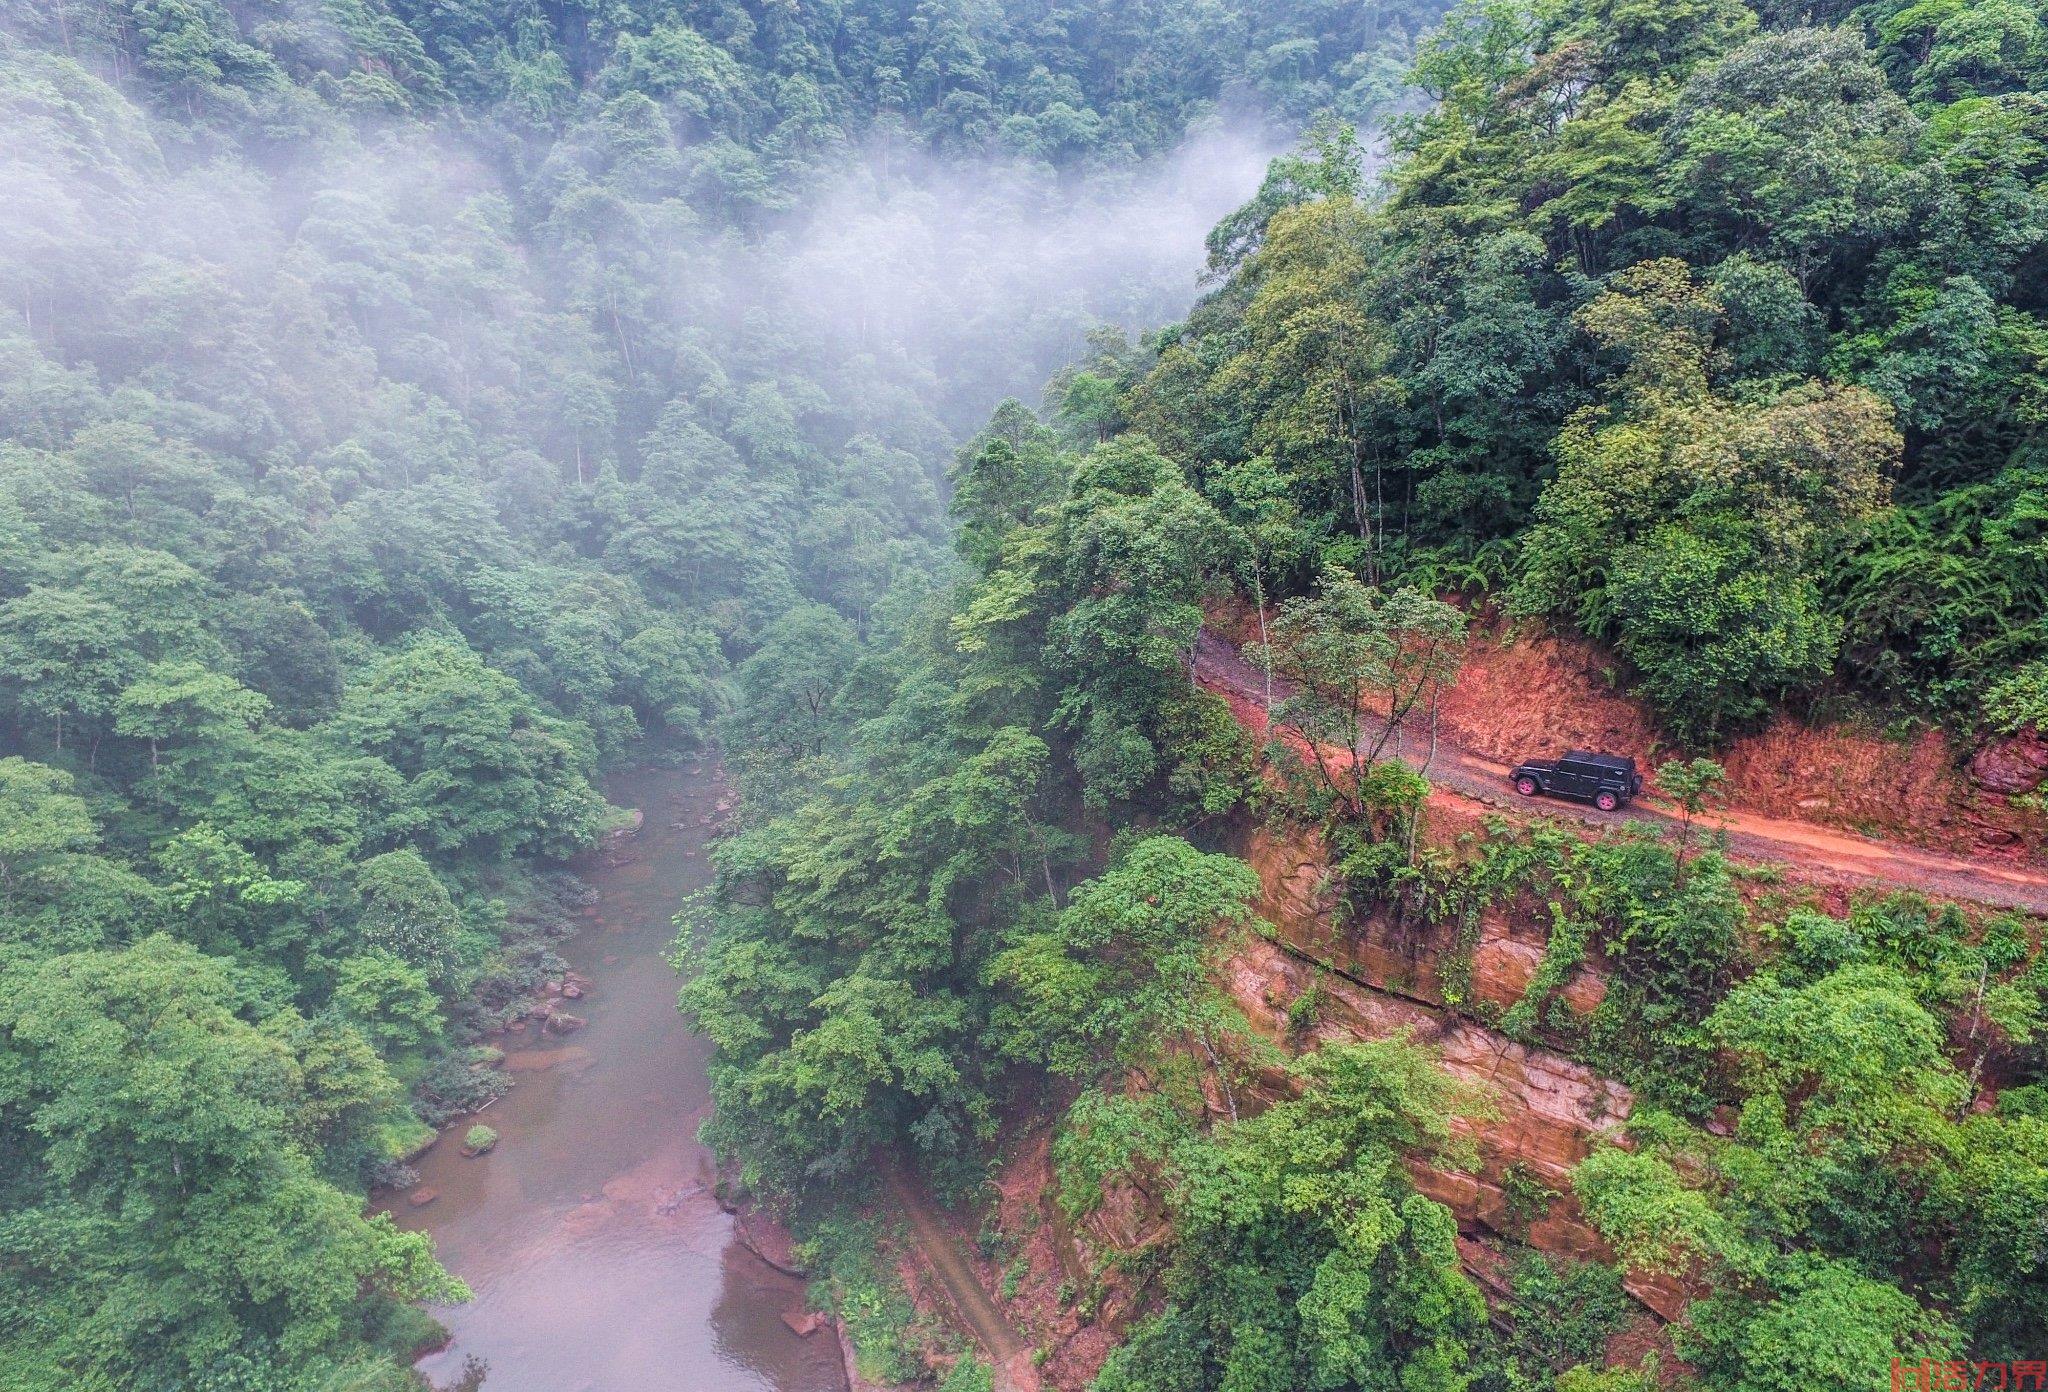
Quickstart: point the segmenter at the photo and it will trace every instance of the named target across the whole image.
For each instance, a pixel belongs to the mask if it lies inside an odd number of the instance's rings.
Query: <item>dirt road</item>
[[[1892,844],[1809,823],[1724,812],[1699,817],[1696,826],[1724,831],[1730,852],[1743,860],[1791,864],[1811,878],[1912,889],[1940,897],[2048,915],[2048,873]],[[1508,767],[1440,740],[1431,759],[1425,737],[1407,731],[1397,753],[1409,764],[1425,770],[1435,786],[1525,815],[1542,815],[1600,825],[1639,821],[1673,828],[1679,823],[1675,808],[1653,794],[1611,814],[1571,801],[1519,798],[1507,782]],[[1208,689],[1234,698],[1241,715],[1261,716],[1266,677],[1221,636],[1205,631],[1199,636],[1192,666],[1196,681]],[[1290,684],[1275,676],[1272,690],[1275,703],[1292,693]],[[1530,751],[1533,758],[1552,755],[1563,750]]]
[[[992,1368],[994,1392],[1039,1392],[1041,1383],[1031,1359],[1031,1345],[1015,1331],[980,1283],[954,1232],[920,1186],[892,1163],[887,1178],[898,1209],[911,1228],[917,1251],[938,1281],[963,1333],[971,1336]]]

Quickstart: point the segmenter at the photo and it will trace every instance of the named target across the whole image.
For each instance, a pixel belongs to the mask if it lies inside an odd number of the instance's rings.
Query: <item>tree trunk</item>
[[[1196,1033],[1223,1093],[1230,1119],[1234,1123],[1239,1120],[1239,1113],[1234,1097],[1234,1092],[1211,1041],[1206,1024],[1198,1027]]]
[[[1261,566],[1255,556],[1253,563],[1255,594],[1260,636],[1264,685],[1263,694],[1268,733],[1270,734],[1273,704],[1272,679],[1272,659],[1268,632]]]

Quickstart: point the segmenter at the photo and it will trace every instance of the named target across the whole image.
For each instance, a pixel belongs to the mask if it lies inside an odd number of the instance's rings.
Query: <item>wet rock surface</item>
[[[2023,733],[1987,744],[1974,755],[1969,766],[1970,776],[1977,785],[1989,791],[2008,796],[2029,794],[2039,789],[2048,779],[2048,740],[2030,728]]]
[[[1263,886],[1258,913],[1277,930],[1273,939],[1252,938],[1223,966],[1223,986],[1258,1028],[1276,1041],[1290,1037],[1286,1006],[1315,984],[1322,996],[1315,1022],[1301,1046],[1407,1037],[1439,1054],[1443,1067],[1484,1104],[1455,1128],[1472,1141],[1480,1161],[1470,1173],[1411,1164],[1417,1190],[1447,1206],[1467,1232],[1520,1241],[1557,1256],[1609,1259],[1612,1253],[1582,1217],[1570,1192],[1569,1173],[1599,1142],[1618,1139],[1634,1105],[1630,1090],[1561,1054],[1516,1042],[1445,1007],[1441,965],[1458,944],[1449,926],[1406,925],[1405,933],[1382,916],[1340,923],[1339,897],[1313,835],[1283,836],[1260,830],[1251,835],[1246,853]],[[1528,917],[1502,912],[1483,915],[1470,952],[1471,997],[1503,1007],[1519,999],[1542,956],[1544,936]],[[1678,1318],[1692,1293],[1673,1279],[1632,1273],[1626,1281],[1631,1294],[1663,1319]],[[1581,967],[1559,993],[1573,1009],[1592,1010],[1606,990],[1601,974]],[[1544,1210],[1532,1217],[1515,1211],[1506,1191],[1511,1172],[1554,1191]],[[1267,1087],[1286,1087],[1285,1075],[1275,1074]]]

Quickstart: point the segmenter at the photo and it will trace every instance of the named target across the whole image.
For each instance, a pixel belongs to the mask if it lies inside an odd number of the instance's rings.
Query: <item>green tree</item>
[[[1322,799],[1330,809],[1351,824],[1365,826],[1374,811],[1375,770],[1389,748],[1418,714],[1427,720],[1433,742],[1438,700],[1461,666],[1466,619],[1458,609],[1412,590],[1374,591],[1344,572],[1326,572],[1314,596],[1286,601],[1272,625],[1270,643],[1253,647],[1253,656],[1290,680],[1298,689],[1274,711],[1278,727],[1292,731],[1301,748],[1289,752],[1313,766]]]
[[[327,732],[341,746],[379,756],[403,776],[407,814],[421,843],[437,850],[500,854],[523,851],[563,857],[595,839],[605,804],[589,783],[590,755],[565,723],[544,715],[514,680],[491,668],[465,643],[425,637],[378,660],[349,688]]]
[[[158,766],[161,744],[166,741],[207,743],[248,729],[260,721],[269,704],[263,696],[247,690],[231,678],[190,661],[155,663],[119,694],[114,707],[116,733],[148,741],[152,771]]]
[[[1411,1192],[1401,1165],[1402,1155],[1442,1155],[1459,1099],[1433,1060],[1404,1040],[1325,1047],[1295,1065],[1302,1092],[1207,1139],[1183,1140],[1168,1155],[1176,1233],[1167,1310],[1136,1328],[1129,1343],[1112,1355],[1096,1385],[1105,1392],[1390,1384],[1436,1392],[1460,1392],[1472,1382],[1471,1350],[1483,1336],[1486,1305],[1457,1262],[1454,1223],[1446,1209]]]
[[[457,955],[461,918],[444,884],[417,851],[399,850],[372,857],[355,869],[355,888],[361,907],[355,930],[368,947],[386,952],[436,978],[446,973]]]
[[[228,972],[191,947],[157,935],[124,950],[56,957],[0,977],[0,1036],[8,1063],[0,1090],[0,1133],[31,1162],[14,1170],[4,1190],[9,1319],[0,1341],[0,1365],[21,1370],[26,1385],[118,1384],[161,1376],[202,1383],[228,1362],[271,1368],[284,1377],[316,1378],[354,1353],[371,1323],[394,1300],[461,1298],[463,1289],[436,1266],[425,1238],[363,1215],[361,1201],[324,1181],[302,1138],[312,1117],[302,1061],[279,1034],[238,1017]],[[151,1320],[134,1320],[136,1289],[151,1291]]]
[[[1883,502],[1901,445],[1887,406],[1862,389],[1807,384],[1762,401],[1737,401],[1716,395],[1707,376],[1712,335],[1723,311],[1680,262],[1658,261],[1631,267],[1579,315],[1585,331],[1626,358],[1610,404],[1575,413],[1558,438],[1559,474],[1546,489],[1524,546],[1524,571],[1514,598],[1525,609],[1567,614],[1596,636],[1611,637],[1641,671],[1643,689],[1681,734],[1706,738],[1765,709],[1771,696],[1825,675],[1839,650],[1840,622],[1825,609],[1817,572],[1822,549],[1871,516]]]
[[[84,799],[73,792],[74,780],[67,772],[10,756],[0,760],[0,883],[11,900],[19,876],[44,858],[94,844],[98,831]]]
[[[1655,777],[1659,788],[1679,805],[1681,816],[1677,862],[1682,884],[1684,864],[1691,847],[1693,821],[1710,807],[1725,799],[1728,789],[1728,776],[1724,767],[1711,759],[1695,758],[1689,761],[1670,760],[1659,766]]]
[[[1203,854],[1176,837],[1152,837],[1137,843],[1103,874],[1075,888],[1065,908],[1043,927],[1027,923],[989,964],[988,974],[1013,1000],[994,1016],[991,1044],[1019,1058],[1044,1058],[1056,1072],[1085,1075],[1108,1065],[1131,1066],[1173,1041],[1199,1049],[1235,1111],[1235,1099],[1219,1048],[1226,1035],[1244,1035],[1244,1024],[1208,983],[1216,944],[1251,923],[1249,905],[1259,892],[1255,874],[1230,857]]]
[[[394,1050],[418,1049],[438,1037],[442,1030],[439,1007],[426,974],[391,952],[375,948],[344,959],[338,964],[332,1000],[334,1007],[383,1048]]]
[[[39,587],[0,606],[0,679],[6,682],[15,705],[23,714],[50,720],[54,746],[63,750],[67,720],[73,728],[97,733],[113,710],[119,693],[143,664],[132,646],[131,628],[117,607],[85,594]]]
[[[831,716],[834,699],[847,676],[855,654],[856,633],[844,618],[821,605],[805,605],[786,613],[762,632],[760,648],[734,670],[735,708],[728,722],[735,738],[752,746],[769,749],[790,760],[820,755],[834,726]]]

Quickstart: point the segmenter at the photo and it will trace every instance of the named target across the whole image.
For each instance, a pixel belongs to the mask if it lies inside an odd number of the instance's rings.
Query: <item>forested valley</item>
[[[421,1237],[364,1215],[363,1197],[444,1121],[485,1103],[504,1077],[475,1067],[478,1033],[542,979],[578,888],[561,863],[613,824],[594,779],[647,741],[686,748],[791,660],[834,662],[944,572],[943,468],[955,444],[1003,393],[1034,392],[1098,323],[1159,320],[1187,301],[1205,227],[1243,195],[1280,131],[1327,107],[1365,118],[1392,98],[1423,11],[1318,5],[527,3],[354,0],[12,0],[0,22],[0,708],[0,1384],[12,1389],[397,1387],[431,1323],[408,1302],[460,1294]],[[741,742],[780,718],[734,715]]]
[[[1719,755],[1775,718],[2048,755],[2048,10],[2024,0],[1339,3],[1334,0],[0,0],[0,1385],[25,1389],[400,1389],[459,1281],[365,1198],[507,1085],[482,1037],[546,981],[585,891],[567,863],[622,822],[597,781],[631,761],[716,749],[738,792],[710,894],[678,908],[682,1010],[713,1045],[711,1140],[757,1204],[788,1222],[865,1380],[1136,1391],[1622,1392],[1876,1387],[1918,1368],[2048,1359],[2048,966],[2036,917],[1915,887],[1811,885],[1693,825],[1728,795]],[[1671,834],[1460,805],[1398,754],[1484,646],[1539,632],[1583,645],[1656,728]],[[1011,1367],[933,1328],[900,1277],[881,1173],[984,1215],[978,1253],[1033,1348]],[[1444,1065],[1465,1038],[1603,1099],[1548,1171],[1496,1154],[1504,1101]],[[1533,966],[1503,996],[1480,962],[1506,922],[1536,932]],[[1241,644],[1246,690],[1202,679],[1200,646],[1222,632]],[[2042,818],[2038,776],[1998,795],[2016,827]],[[1284,858],[1305,867],[1315,911],[1288,922]],[[1428,1006],[1427,1027],[1378,1028],[1391,999]],[[997,1182],[1040,1155],[1021,1216]],[[1384,940],[1407,954],[1394,981],[1360,963]]]

